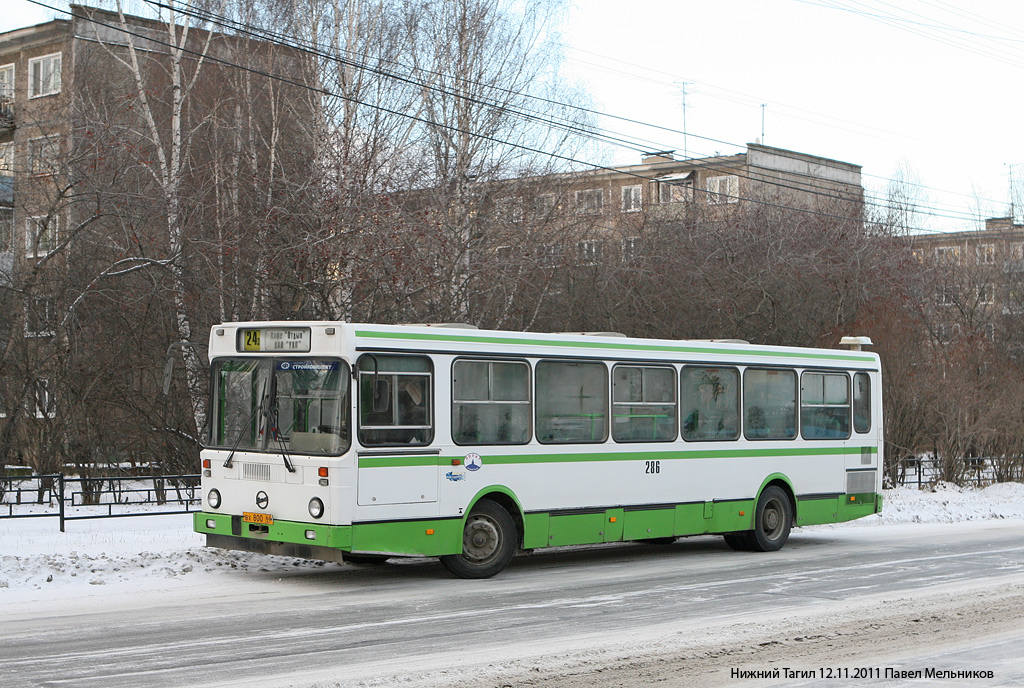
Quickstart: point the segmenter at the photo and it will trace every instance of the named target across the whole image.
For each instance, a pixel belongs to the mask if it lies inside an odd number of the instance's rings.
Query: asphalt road
[[[498,578],[482,581],[456,580],[430,559],[373,567],[335,566],[297,572],[234,573],[174,581],[133,596],[119,594],[10,607],[1,611],[0,687],[67,686],[90,688],[198,686],[421,685],[531,685],[530,672],[545,674],[536,685],[631,685],[624,663],[653,658],[665,665],[660,683],[677,676],[684,686],[687,665],[708,673],[720,665],[721,686],[738,677],[731,671],[772,672],[785,657],[802,658],[808,670],[824,660],[840,669],[862,659],[878,669],[915,656],[922,666],[956,669],[958,651],[972,668],[996,668],[998,681],[970,685],[1016,685],[1014,650],[1024,638],[1024,626],[1009,618],[1020,605],[1012,599],[1002,607],[981,598],[1009,590],[1024,591],[1024,523],[988,521],[940,526],[856,527],[794,531],[788,546],[778,553],[733,552],[717,537],[688,538],[671,545],[621,545],[538,553],[517,558]],[[848,633],[801,635],[809,619],[817,629],[862,621]],[[931,625],[916,645],[895,623]],[[736,685],[818,685],[815,681],[758,682],[746,674]],[[972,632],[953,632],[965,615],[976,617]],[[890,658],[884,632],[904,640]],[[929,619],[913,619],[918,599],[921,609],[934,609]],[[942,649],[928,641],[933,632],[944,639]],[[978,608],[958,611],[959,599]],[[608,670],[607,681],[586,676]],[[903,685],[854,681],[848,685]],[[822,652],[796,652],[815,644]]]

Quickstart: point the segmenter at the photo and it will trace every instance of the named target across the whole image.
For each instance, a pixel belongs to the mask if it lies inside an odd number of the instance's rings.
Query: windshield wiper
[[[269,392],[265,382],[264,391],[259,404],[254,407],[253,411],[247,421],[242,426],[222,467],[228,468],[232,467],[232,460],[244,434],[251,425],[258,413],[262,416],[266,404],[268,400]]]
[[[277,406],[277,377],[275,373],[272,379],[267,411],[267,421],[269,436],[267,441],[277,440],[285,466],[289,473],[295,473],[295,469],[289,457],[289,452],[280,432],[279,427],[279,414]]]

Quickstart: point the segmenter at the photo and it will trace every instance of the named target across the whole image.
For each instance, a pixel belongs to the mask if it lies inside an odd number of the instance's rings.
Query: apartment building
[[[498,223],[551,222],[560,228],[572,223],[584,237],[579,248],[585,259],[593,259],[605,244],[619,242],[624,255],[637,250],[640,229],[652,222],[714,221],[742,209],[765,207],[799,209],[858,220],[863,196],[861,166],[751,142],[742,153],[701,158],[677,159],[671,150],[644,155],[640,164],[600,169],[579,173],[552,175],[495,184],[491,192],[493,208],[489,218]]]
[[[910,238],[915,257],[920,261],[931,265],[936,273],[936,292],[929,301],[935,320],[939,339],[946,342],[967,333],[993,340],[1003,331],[1011,328],[1024,312],[1024,225],[1015,223],[1012,217],[986,219],[984,229],[914,236]]]
[[[120,299],[114,290],[91,305],[86,297],[119,260],[157,261],[175,253],[170,234],[166,172],[174,155],[180,156],[176,194],[188,204],[179,211],[194,244],[227,255],[215,242],[218,237],[243,235],[249,216],[267,216],[263,208],[245,212],[269,194],[270,179],[307,179],[315,157],[309,128],[316,103],[298,83],[303,77],[307,59],[290,48],[190,27],[186,39],[181,25],[145,19],[73,4],[68,17],[0,34],[0,288],[0,320],[0,445],[13,418],[45,419],[60,416],[60,376],[67,374],[69,358],[95,356],[104,353],[80,342],[69,342],[60,324],[78,321],[75,331],[102,341],[104,329],[151,332],[156,352],[178,336],[172,317],[148,325],[103,320]],[[181,148],[171,151],[176,116],[181,124]],[[173,105],[176,91],[189,90],[177,113]],[[183,76],[177,86],[171,77],[177,59]],[[175,58],[170,45],[177,39],[185,50]],[[288,74],[288,83],[266,76],[275,73]],[[103,370],[102,363],[92,361],[92,370]],[[30,439],[19,440],[29,454]]]

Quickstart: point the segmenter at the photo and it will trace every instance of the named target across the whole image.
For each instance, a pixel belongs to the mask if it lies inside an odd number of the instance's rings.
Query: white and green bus
[[[682,535],[721,534],[734,549],[772,551],[783,547],[793,526],[842,522],[881,511],[882,421],[879,356],[859,350],[757,346],[745,342],[635,339],[609,333],[552,334],[480,330],[467,326],[377,325],[330,322],[252,322],[220,324],[210,332],[211,429],[202,453],[204,509],[194,519],[210,546],[333,561],[373,562],[400,555],[437,556],[448,570],[460,577],[485,578],[504,570],[518,550],[619,541],[669,541]]]

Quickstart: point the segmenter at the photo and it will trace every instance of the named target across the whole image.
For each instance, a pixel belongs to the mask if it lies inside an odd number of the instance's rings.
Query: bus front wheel
[[[441,556],[441,563],[449,572],[461,578],[474,579],[490,578],[500,572],[510,563],[516,552],[518,539],[515,523],[507,511],[495,502],[483,498],[471,511],[465,522],[463,536],[463,550],[461,554]]]

